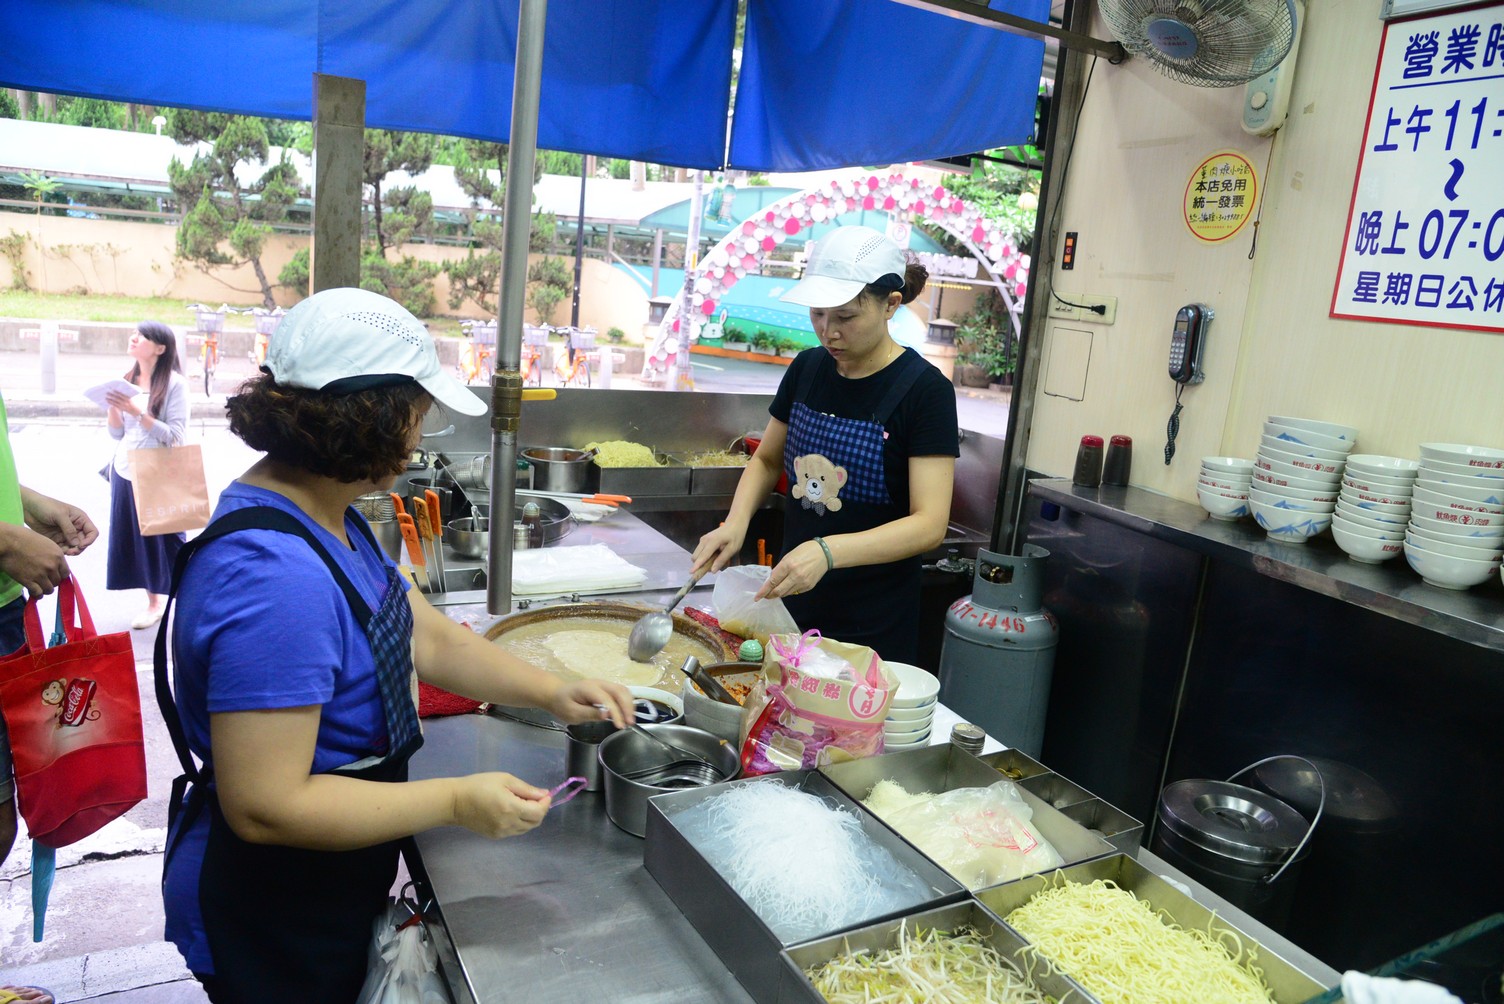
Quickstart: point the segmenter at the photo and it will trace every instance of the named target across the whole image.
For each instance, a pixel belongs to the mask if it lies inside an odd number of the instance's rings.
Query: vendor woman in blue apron
[[[458,825],[495,839],[536,828],[551,805],[548,789],[501,772],[407,782],[407,759],[422,742],[414,701],[416,677],[475,700],[544,708],[565,723],[598,719],[603,712],[620,726],[632,718],[632,699],[624,687],[593,680],[569,683],[516,659],[437,611],[401,577],[352,503],[361,494],[391,487],[419,441],[421,422],[432,403],[472,416],[486,412],[481,400],[443,372],[424,324],[388,297],[356,288],[319,291],[289,311],[272,337],[263,375],[245,384],[227,406],[232,431],[265,455],[222,493],[210,526],[182,549],[174,574],[174,689],[166,691],[167,621],[157,640],[157,694],[186,773],[173,788],[164,880],[166,931],[215,1004],[275,1001],[353,1004],[365,977],[372,926],[396,877],[399,840],[432,827]]]
[[[739,555],[752,516],[783,475],[787,476],[782,554],[758,596],[781,598],[799,626],[839,641],[869,645],[885,660],[912,663],[917,659],[921,568],[919,556],[942,542],[948,524],[959,441],[954,389],[950,381],[916,352],[898,344],[887,329],[900,304],[911,302],[923,289],[928,273],[885,235],[869,228],[849,225],[835,230],[814,244],[803,279],[781,299],[807,307],[820,346],[797,355],[778,388],[761,444],[743,472],[725,523],[701,538],[692,557],[695,571],[723,569]]]

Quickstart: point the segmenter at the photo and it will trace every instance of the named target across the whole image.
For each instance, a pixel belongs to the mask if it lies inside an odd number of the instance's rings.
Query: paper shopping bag
[[[147,796],[147,779],[136,667],[129,633],[98,635],[75,579],[70,577],[58,588],[58,610],[65,643],[46,648],[35,596],[24,609],[26,646],[0,661],[0,706],[11,738],[18,809],[35,841],[54,848],[68,845],[98,830]]]
[[[210,509],[200,444],[176,447],[127,451],[132,472],[137,517],[142,536],[175,533],[204,528],[209,521]]]

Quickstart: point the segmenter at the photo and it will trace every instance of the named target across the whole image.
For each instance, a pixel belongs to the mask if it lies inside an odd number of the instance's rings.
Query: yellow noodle
[[[1067,882],[1045,890],[1009,914],[1006,921],[1031,942],[1024,951],[1072,977],[1106,1004],[1271,1004],[1273,996],[1255,962],[1255,953],[1230,932],[1188,931],[1110,881],[1100,880],[1088,884]]]
[[[750,459],[749,454],[724,451],[711,451],[692,455],[689,459],[689,466],[698,468],[713,467],[744,467]]]
[[[873,953],[862,952],[836,958],[807,972],[810,980],[830,1004],[860,1004],[877,1001],[894,1004],[1043,1004],[1048,999],[1034,987],[1012,961],[1002,956],[975,930],[964,927],[951,934],[934,929],[909,935],[906,922],[901,922],[898,946]]]
[[[599,467],[662,467],[651,449],[643,445],[627,441],[587,442],[585,449],[599,449],[594,461]]]

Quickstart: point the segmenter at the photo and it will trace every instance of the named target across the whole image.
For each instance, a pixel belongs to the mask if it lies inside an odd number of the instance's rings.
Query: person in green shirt
[[[48,595],[69,573],[67,558],[79,554],[99,537],[97,528],[83,511],[20,485],[9,440],[8,422],[3,397],[0,397],[0,657],[14,652],[24,644],[23,612],[28,596]],[[16,821],[9,738],[0,719],[0,864],[7,858],[16,834]]]

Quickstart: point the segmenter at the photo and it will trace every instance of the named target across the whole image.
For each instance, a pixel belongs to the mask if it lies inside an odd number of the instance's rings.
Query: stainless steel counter
[[[578,1001],[637,1002],[749,1002],[750,998],[642,866],[644,842],[616,828],[606,817],[601,793],[585,793],[550,813],[539,828],[523,836],[493,842],[458,827],[431,831],[414,838],[410,866],[423,891],[433,896],[441,924],[441,959],[457,1004],[524,1001],[528,1004],[573,1004]],[[550,788],[565,777],[564,735],[558,732],[489,716],[471,715],[425,722],[425,744],[411,763],[414,779],[501,770]],[[689,555],[626,511],[598,524],[582,526],[554,546],[605,543],[650,573],[644,590],[609,598],[664,604],[688,574]],[[1194,896],[1298,966],[1334,985],[1338,974],[1141,849],[1138,857],[1148,866],[1189,886]],[[495,620],[485,611],[483,591],[444,597],[448,616],[482,628]],[[947,742],[954,714],[944,707],[938,710],[932,742]],[[707,604],[709,583],[703,579],[686,604]],[[1001,747],[989,738],[988,751]]]
[[[532,1004],[695,1002],[742,1004],[752,1001],[643,867],[643,841],[616,828],[605,816],[603,795],[587,792],[552,812],[535,831],[495,842],[460,828],[436,829],[415,838],[417,856],[409,865],[422,888],[433,895],[449,943],[441,945],[446,975],[457,1004],[522,1001]],[[486,716],[472,715],[426,722],[426,742],[411,764],[414,779],[502,769],[537,784],[552,786],[564,778],[564,737],[562,733]],[[1302,970],[1334,987],[1339,974],[1142,848],[1136,858],[1147,867],[1184,885],[1190,895]]]
[[[1400,558],[1378,566],[1351,561],[1326,534],[1300,546],[1274,542],[1250,519],[1231,522],[1212,519],[1198,506],[1133,487],[1081,488],[1064,479],[1037,479],[1027,486],[1035,498],[1086,514],[1209,557],[1247,567],[1259,573],[1483,648],[1504,652],[1504,587],[1496,577],[1468,591],[1454,591],[1428,585]]]

